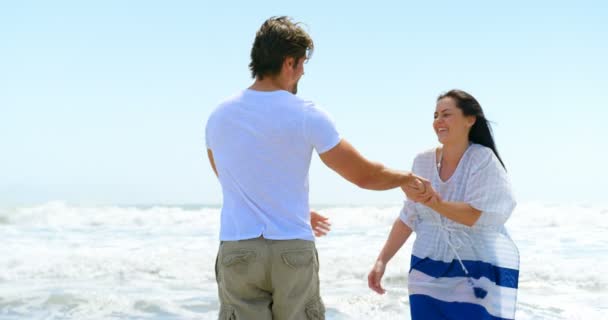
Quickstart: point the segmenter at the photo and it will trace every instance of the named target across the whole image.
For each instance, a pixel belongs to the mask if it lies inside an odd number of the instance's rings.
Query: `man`
[[[362,188],[374,190],[384,190],[401,187],[419,195],[425,193],[424,181],[408,172],[392,170],[365,158],[339,134],[327,114],[310,102],[296,96],[298,81],[304,73],[304,63],[310,56],[314,47],[312,39],[301,27],[286,17],[274,17],[265,21],[257,33],[251,52],[250,69],[255,80],[252,86],[221,104],[210,115],[205,129],[209,160],[222,186],[223,198],[220,235],[221,243],[216,264],[216,273],[220,302],[220,319],[324,319],[325,310],[319,292],[318,259],[310,223],[310,212],[308,200],[308,174],[313,148],[318,153],[323,163],[349,181]]]

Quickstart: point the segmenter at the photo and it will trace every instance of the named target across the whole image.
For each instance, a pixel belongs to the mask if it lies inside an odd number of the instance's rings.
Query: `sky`
[[[342,136],[368,158],[394,168],[408,170],[416,154],[438,145],[432,126],[436,95],[453,88],[463,89],[477,97],[492,123],[498,149],[506,164],[519,202],[595,205],[608,203],[607,145],[608,95],[608,3],[601,1],[342,1],[58,1],[4,1],[0,3],[0,206],[24,206],[59,201],[82,205],[187,204],[221,204],[221,190],[205,156],[204,129],[209,112],[221,101],[253,83],[248,68],[250,50],[257,28],[270,16],[287,15],[302,23],[315,42],[315,51],[300,82],[298,95],[317,103],[332,116]],[[310,173],[310,200],[312,204],[373,205],[399,205],[404,196],[397,190],[381,192],[357,189],[324,166],[315,154]]]

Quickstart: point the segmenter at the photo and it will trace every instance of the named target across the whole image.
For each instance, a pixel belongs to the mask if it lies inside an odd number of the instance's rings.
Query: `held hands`
[[[328,222],[329,218],[326,217],[321,215],[314,211],[311,211],[310,214],[311,226],[315,236],[317,237],[321,237],[326,235],[331,229],[331,223]]]
[[[401,187],[403,191],[409,199],[415,202],[419,202],[424,203],[430,200],[433,194],[435,193],[429,181],[412,173],[410,177],[407,182],[403,185]]]
[[[421,177],[412,174],[412,177],[409,182],[401,186],[402,189],[408,198],[413,201],[421,203],[431,208],[433,208],[439,204],[442,200],[440,196],[433,188],[429,181]]]
[[[368,287],[379,294],[383,294],[387,291],[381,286],[381,280],[383,276],[385,271],[385,267],[386,267],[384,263],[380,261],[376,261],[372,269],[368,275]]]
[[[438,193],[434,192],[434,193],[427,201],[423,202],[424,205],[436,211],[437,211],[437,206],[440,205],[443,200],[442,199]]]

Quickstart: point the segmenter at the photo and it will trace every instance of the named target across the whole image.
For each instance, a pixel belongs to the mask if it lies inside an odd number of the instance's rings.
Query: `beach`
[[[0,209],[0,237],[3,241],[0,251],[0,319],[216,319],[218,311],[214,266],[218,245],[220,207],[216,206],[77,206],[58,201],[39,205]],[[608,267],[608,206],[525,203],[518,206],[507,224],[508,231],[520,249],[521,260],[517,314],[516,319],[602,319],[608,311],[608,275],[604,272]],[[321,294],[327,309],[327,319],[410,319],[407,292],[407,275],[413,238],[409,240],[388,266],[383,283],[388,292],[381,296],[367,289],[367,274],[387,236],[393,221],[398,215],[401,203],[382,206],[312,206],[321,213],[329,217],[333,228],[328,236],[316,240],[320,259]]]

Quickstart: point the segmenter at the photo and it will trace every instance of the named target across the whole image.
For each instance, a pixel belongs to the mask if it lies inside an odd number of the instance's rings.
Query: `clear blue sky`
[[[78,204],[221,203],[220,188],[207,163],[204,144],[204,124],[209,113],[220,100],[250,85],[249,52],[256,29],[271,15],[289,15],[305,23],[317,47],[301,81],[299,95],[321,104],[334,118],[342,134],[365,155],[393,167],[408,169],[416,153],[437,145],[431,126],[435,97],[450,88],[463,88],[478,98],[494,125],[496,141],[511,175],[520,202],[539,201],[550,203],[606,203],[607,192],[608,136],[608,5],[603,1],[431,1],[425,2],[387,1],[345,2],[319,1],[5,1],[0,4],[0,206],[32,204],[61,200]],[[398,191],[378,192],[359,190],[343,181],[314,157],[311,173],[311,203],[368,204],[399,204],[401,196]]]

